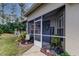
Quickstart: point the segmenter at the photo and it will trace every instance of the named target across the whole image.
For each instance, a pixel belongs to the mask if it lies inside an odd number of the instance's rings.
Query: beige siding
[[[71,55],[79,55],[79,4],[67,4],[66,7],[66,49],[70,54]]]
[[[58,3],[60,4],[55,3],[51,4],[52,3],[48,4],[44,4],[41,6],[36,10],[35,9],[35,13],[34,11],[31,15],[28,16],[28,21],[29,21],[35,18],[47,13],[48,12],[49,12],[63,5],[63,4]]]

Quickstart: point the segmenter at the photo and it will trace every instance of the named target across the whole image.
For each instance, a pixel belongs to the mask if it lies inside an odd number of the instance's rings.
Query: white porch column
[[[43,27],[42,22],[42,15],[41,18],[41,49],[42,47],[42,25]]]
[[[28,34],[28,20],[26,23],[27,28],[26,26],[26,31]]]
[[[39,19],[34,21],[34,45],[38,46],[38,47],[42,48],[42,17],[40,18]],[[40,22],[40,27],[39,30],[40,28],[40,33],[35,33],[36,27],[36,23],[39,22]],[[40,36],[40,38],[39,36],[40,41],[36,40],[35,36],[36,37],[35,35]]]

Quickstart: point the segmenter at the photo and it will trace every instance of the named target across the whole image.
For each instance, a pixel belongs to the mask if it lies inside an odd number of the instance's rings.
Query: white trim
[[[43,24],[42,23],[42,15],[41,17],[41,34],[40,32],[41,36],[41,48],[42,46],[42,28]]]
[[[65,38],[65,36],[61,36],[49,35],[41,35],[43,36],[54,37]]]
[[[27,25],[26,30],[28,34],[28,21],[26,24],[26,27]]]
[[[35,20],[34,22],[34,39],[35,41]],[[34,42],[34,43],[35,43],[36,42]]]
[[[38,34],[30,34],[33,35],[40,35],[50,37],[56,37],[63,38],[67,38],[64,36],[60,36],[50,35]]]
[[[34,44],[40,47],[41,49],[42,47],[42,34],[41,36],[42,32],[42,27],[41,29],[42,25],[41,17],[40,19],[39,19],[35,21],[34,20]],[[35,26],[36,28],[35,24],[36,25],[35,23],[37,22],[40,21],[41,23],[40,24],[41,28],[40,26],[40,30],[41,30],[39,34],[35,34],[35,29],[36,31]],[[40,36],[40,41],[35,40],[35,35],[40,35],[41,37]]]
[[[34,22],[42,21],[40,19],[35,21]]]
[[[37,35],[42,35],[40,34],[34,34]]]

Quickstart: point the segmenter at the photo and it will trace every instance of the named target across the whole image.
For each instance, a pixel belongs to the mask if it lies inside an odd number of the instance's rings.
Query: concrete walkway
[[[36,46],[34,46],[31,48],[21,56],[47,56],[41,52],[40,53],[40,48]]]

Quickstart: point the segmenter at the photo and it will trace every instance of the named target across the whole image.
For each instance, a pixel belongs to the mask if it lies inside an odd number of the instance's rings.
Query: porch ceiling
[[[56,15],[60,10],[64,8],[65,7],[60,7],[52,11],[50,11],[50,12],[43,15],[44,18],[48,18],[47,17]]]

